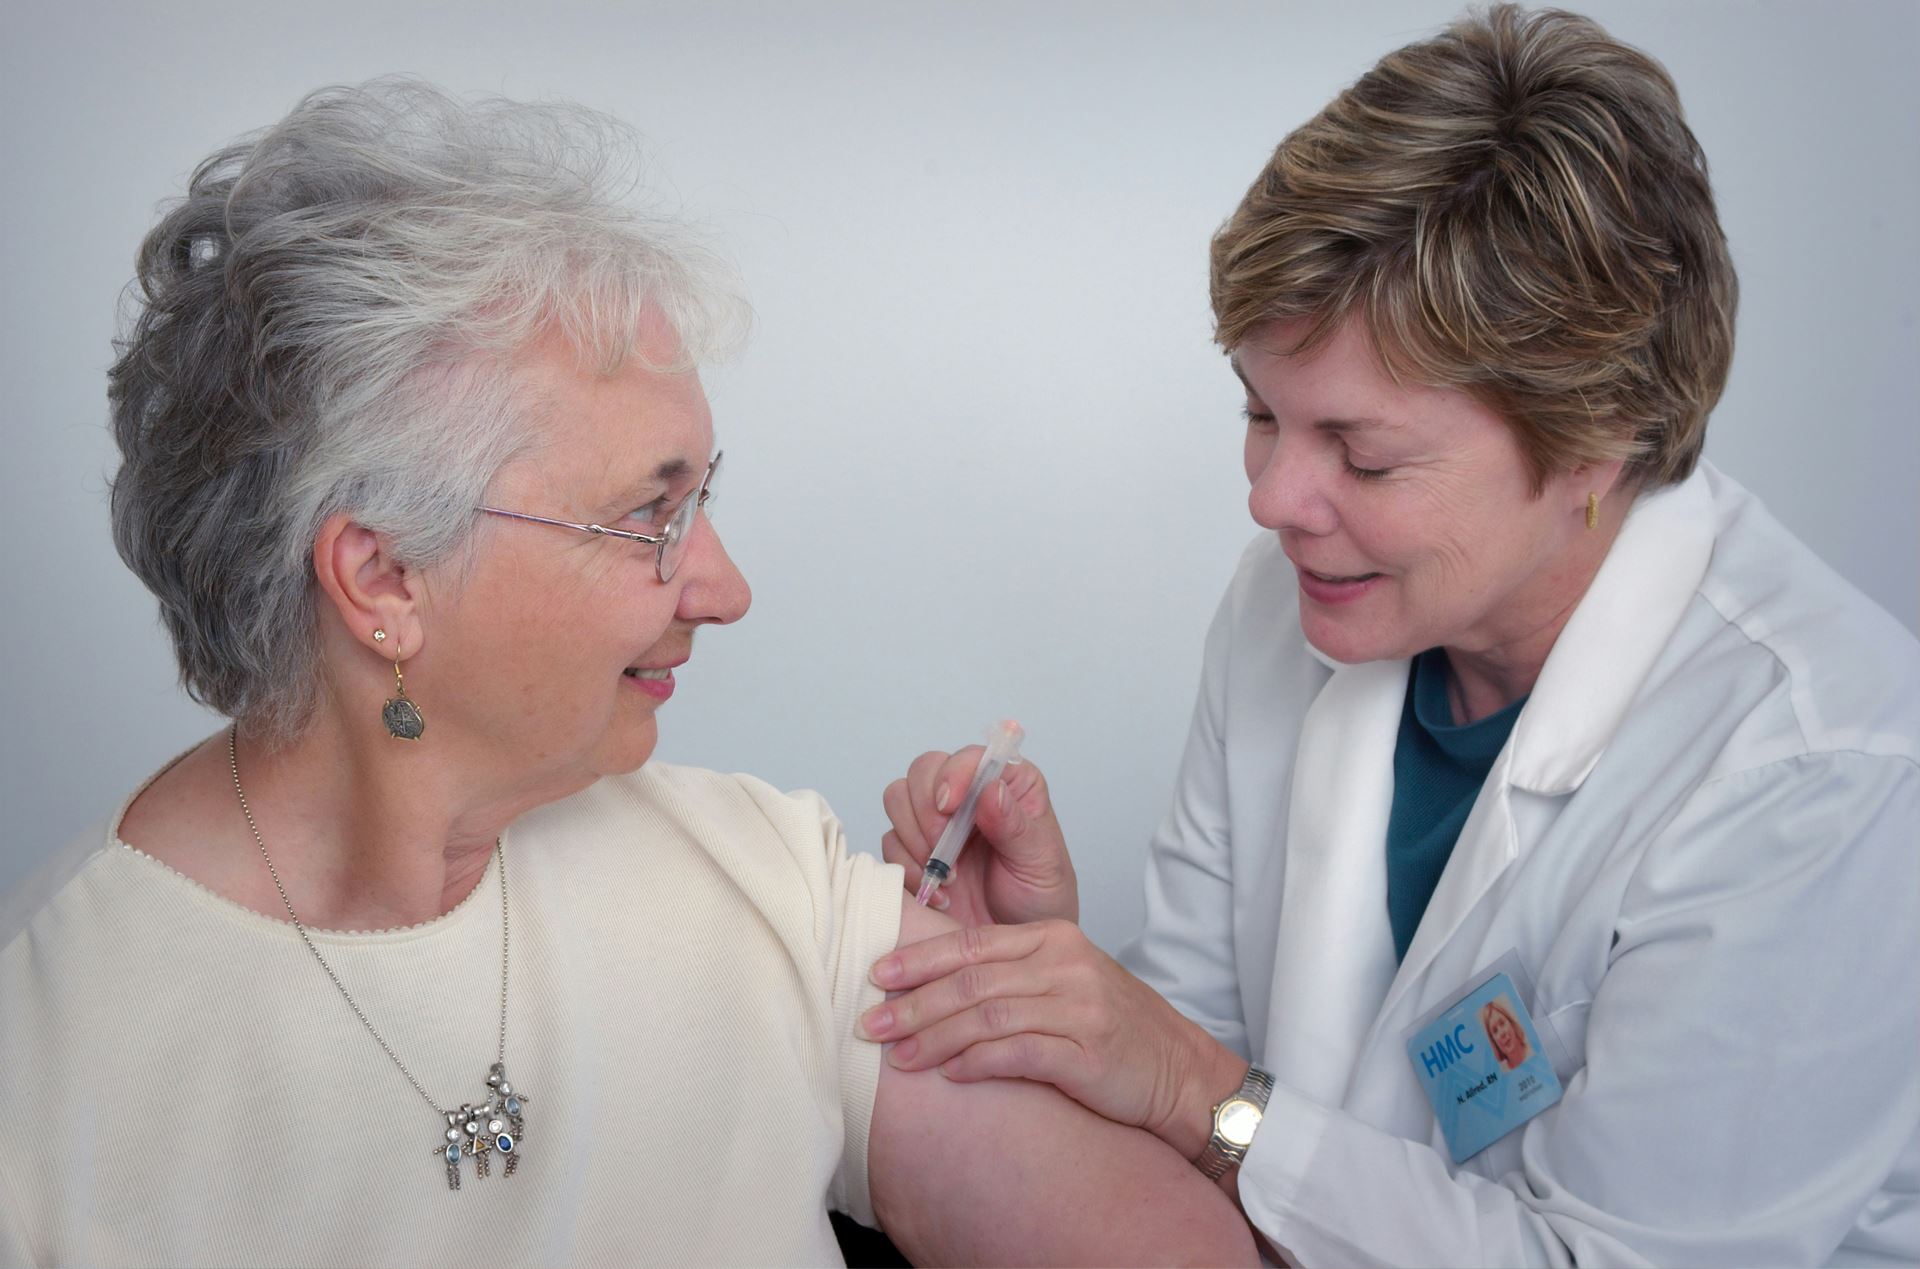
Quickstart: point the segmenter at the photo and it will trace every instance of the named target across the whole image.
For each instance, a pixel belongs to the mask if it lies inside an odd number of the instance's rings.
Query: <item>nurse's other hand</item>
[[[1044,775],[1035,764],[1025,760],[1010,766],[981,793],[973,829],[948,881],[935,896],[934,904],[968,927],[1053,919],[1078,921],[1077,879],[1052,804]],[[978,745],[950,754],[934,750],[914,759],[905,777],[891,782],[882,801],[892,826],[881,842],[883,858],[906,868],[906,889],[918,891],[924,864],[967,790],[984,750]]]
[[[886,1059],[898,1069],[913,1070],[937,1066],[951,1079],[1022,1078],[1049,1083],[1106,1118],[1152,1131],[1191,1159],[1201,1153],[1211,1129],[1211,1105],[1238,1087],[1247,1065],[1090,942],[1077,926],[1061,921],[962,930],[898,949],[874,964],[873,982],[901,994],[867,1012],[860,1025],[872,1039],[895,1042]]]

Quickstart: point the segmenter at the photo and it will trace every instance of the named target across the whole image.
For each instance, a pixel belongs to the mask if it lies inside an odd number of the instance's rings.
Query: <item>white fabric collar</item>
[[[1712,500],[1703,462],[1685,482],[1642,493],[1635,501],[1605,560],[1550,652],[1528,702],[1514,725],[1509,784],[1540,794],[1563,795],[1577,789],[1598,762],[1701,583],[1712,554],[1714,532]]]

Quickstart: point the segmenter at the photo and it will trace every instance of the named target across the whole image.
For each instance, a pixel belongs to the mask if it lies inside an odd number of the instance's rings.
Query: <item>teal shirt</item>
[[[1446,686],[1448,666],[1444,651],[1437,648],[1419,654],[1412,667],[1394,755],[1394,786],[1387,838],[1387,902],[1397,959],[1403,959],[1472,807],[1525,702],[1524,697],[1480,721],[1455,726]]]

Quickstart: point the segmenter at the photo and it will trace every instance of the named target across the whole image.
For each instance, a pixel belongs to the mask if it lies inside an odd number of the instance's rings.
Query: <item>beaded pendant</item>
[[[474,1159],[476,1177],[484,1179],[490,1175],[491,1159],[496,1153],[505,1159],[504,1174],[510,1177],[517,1167],[522,1151],[525,1103],[531,1100],[527,1093],[515,1090],[506,1077],[502,1062],[492,1063],[487,1079],[488,1093],[481,1104],[463,1103],[457,1110],[445,1113],[445,1146],[435,1148],[445,1161],[450,1191],[460,1189],[462,1157]]]

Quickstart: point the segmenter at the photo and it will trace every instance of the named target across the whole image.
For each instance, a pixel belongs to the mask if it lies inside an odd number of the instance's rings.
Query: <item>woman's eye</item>
[[[1344,461],[1346,471],[1357,479],[1365,481],[1379,480],[1389,475],[1394,468],[1388,467],[1371,468],[1356,465],[1349,456]]]
[[[669,509],[669,499],[664,496],[653,500],[629,513],[627,518],[631,521],[655,527],[662,525]]]
[[[1272,413],[1247,406],[1242,409],[1243,417],[1249,427],[1261,430],[1271,430],[1275,425],[1275,420]]]

